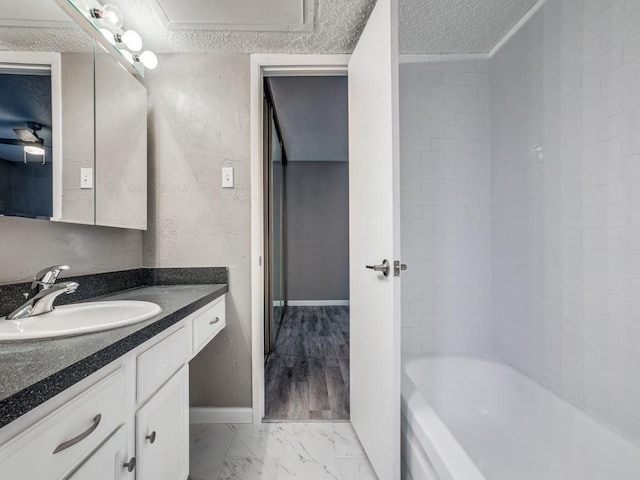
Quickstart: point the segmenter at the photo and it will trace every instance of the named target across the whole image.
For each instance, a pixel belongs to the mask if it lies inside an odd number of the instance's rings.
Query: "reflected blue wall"
[[[52,140],[51,77],[47,75],[25,75],[14,73],[0,73],[0,138],[18,139],[13,128],[27,128],[27,122],[33,122],[41,124],[43,128],[38,133],[45,143],[47,165],[42,165],[40,157],[29,155],[29,163],[25,164],[22,146],[0,144],[0,214],[30,217],[50,217],[52,213]]]

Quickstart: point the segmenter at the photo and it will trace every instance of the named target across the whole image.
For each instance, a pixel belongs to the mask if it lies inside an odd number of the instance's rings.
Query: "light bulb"
[[[38,156],[44,155],[45,151],[43,147],[37,146],[24,146],[24,152],[28,154],[35,155],[40,155]]]
[[[143,52],[139,55],[134,58],[142,64],[146,68],[152,70],[156,68],[158,64],[158,60],[156,55],[152,52],[147,50]]]
[[[106,28],[100,28],[99,30],[102,35],[107,39],[107,41],[113,45],[115,45],[116,41],[114,34],[108,29]]]
[[[136,52],[142,49],[142,39],[140,35],[136,32],[132,30],[127,30],[123,35],[117,34],[114,37],[117,42],[122,43],[130,50]]]
[[[106,4],[100,8],[95,8],[91,9],[90,13],[91,17],[99,20],[104,26],[115,29],[122,27],[124,20],[123,16],[119,9],[115,6],[110,4]]]

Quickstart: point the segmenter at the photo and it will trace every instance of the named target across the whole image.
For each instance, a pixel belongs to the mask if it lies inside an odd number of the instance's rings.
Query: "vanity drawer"
[[[224,296],[216,302],[204,307],[201,312],[199,312],[194,316],[192,325],[193,339],[193,354],[194,356],[214,337],[226,326],[225,311],[225,298]]]
[[[152,394],[157,390],[183,365],[188,361],[188,356],[190,349],[190,341],[187,328],[183,326],[170,335],[141,354],[137,358],[137,400],[138,404],[142,403]]]
[[[60,479],[64,477],[75,468],[109,436],[126,421],[126,378],[124,369],[120,368],[116,371],[55,411],[0,448],[0,478],[13,480]]]

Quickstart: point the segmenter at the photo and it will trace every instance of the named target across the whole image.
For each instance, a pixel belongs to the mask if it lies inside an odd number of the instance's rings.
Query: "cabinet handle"
[[[91,426],[85,431],[79,435],[71,439],[60,444],[52,453],[55,454],[60,452],[78,443],[90,435],[97,428],[100,423],[102,415],[98,413],[94,418]]]
[[[213,325],[219,322],[221,318],[217,317],[215,319],[209,322],[209,325]]]
[[[129,473],[133,472],[134,469],[135,471],[136,463],[136,458],[134,457],[132,457],[128,462],[123,465],[127,470]]]
[[[152,444],[155,442],[156,438],[156,431],[153,431],[151,434],[146,436],[146,439],[149,440],[150,444]]]

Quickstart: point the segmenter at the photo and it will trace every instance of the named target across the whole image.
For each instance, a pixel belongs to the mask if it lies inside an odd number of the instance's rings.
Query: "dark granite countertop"
[[[64,338],[13,343],[0,343],[0,428],[6,425],[125,354],[228,291],[227,284],[211,284],[207,285],[171,285],[145,286],[95,298],[94,300],[141,300],[157,303],[163,311],[151,319],[136,324],[107,331]]]

